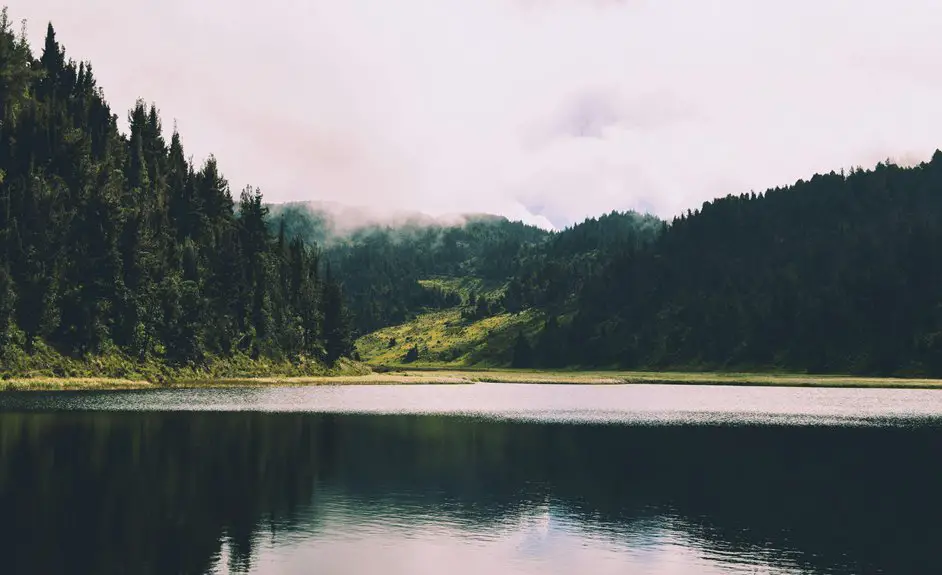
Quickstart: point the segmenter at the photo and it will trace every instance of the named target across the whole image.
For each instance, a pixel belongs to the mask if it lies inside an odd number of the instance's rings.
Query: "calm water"
[[[355,573],[468,575],[482,573],[649,573],[657,575],[697,573],[942,573],[942,391],[850,390],[664,386],[546,386],[483,384],[470,386],[389,386],[83,393],[0,394],[0,573]]]

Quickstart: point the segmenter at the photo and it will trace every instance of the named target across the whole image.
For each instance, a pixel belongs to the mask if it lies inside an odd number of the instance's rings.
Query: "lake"
[[[0,573],[423,574],[649,573],[654,575],[749,573],[791,574],[942,573],[942,391],[629,385],[594,386],[479,384],[443,386],[344,386],[55,393],[0,393]]]

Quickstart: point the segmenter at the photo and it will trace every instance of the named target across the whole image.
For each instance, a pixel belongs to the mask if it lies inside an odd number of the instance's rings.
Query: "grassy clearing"
[[[407,323],[382,329],[358,339],[356,346],[361,358],[367,363],[382,365],[396,365],[402,363],[409,349],[416,347],[419,352],[418,360],[409,364],[410,367],[466,367],[471,366],[484,367],[510,364],[512,346],[517,334],[521,330],[528,334],[534,333],[543,320],[541,313],[531,311],[515,314],[506,313],[471,322],[462,320],[459,309],[453,308],[448,310],[425,313]]]
[[[492,299],[501,295],[505,287],[503,283],[499,282],[488,282],[480,278],[468,276],[462,277],[438,277],[420,280],[417,282],[424,287],[437,289],[447,293],[454,293],[460,296],[463,301],[467,301],[470,295],[474,293],[485,296]]]

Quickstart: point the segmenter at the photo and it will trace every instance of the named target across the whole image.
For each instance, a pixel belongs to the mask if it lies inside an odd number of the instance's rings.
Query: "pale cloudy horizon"
[[[13,20],[28,19],[28,35],[38,57],[48,20],[71,58],[90,61],[114,111],[122,118],[138,97],[157,105],[168,133],[176,121],[186,150],[199,163],[213,152],[235,191],[247,184],[260,187],[269,202],[302,201],[338,202],[390,211],[417,210],[432,214],[487,211],[547,227],[560,227],[615,209],[645,211],[667,218],[715,197],[786,185],[818,173],[891,159],[906,165],[926,160],[942,145],[942,82],[932,70],[942,51],[942,2],[903,0],[894,3],[842,0],[799,1],[772,6],[743,0],[716,2],[633,0],[403,0],[394,3],[375,0],[271,0],[261,5],[230,1],[6,0]]]

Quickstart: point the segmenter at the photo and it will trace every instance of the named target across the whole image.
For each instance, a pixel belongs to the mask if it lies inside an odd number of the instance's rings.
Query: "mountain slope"
[[[476,356],[510,365],[514,360],[510,347],[519,348],[536,367],[615,367],[637,369],[767,369],[881,375],[942,375],[942,151],[929,162],[908,168],[879,163],[874,169],[818,175],[789,187],[716,199],[667,223],[630,214],[612,214],[548,236],[513,265],[492,311],[475,319],[525,312],[528,317],[514,342],[461,335],[482,349]],[[418,338],[419,326],[453,321],[455,310],[413,322],[399,331]],[[442,361],[441,351],[431,345],[430,361]],[[383,361],[395,359],[397,353],[374,355]],[[460,361],[467,364],[472,356],[465,353]]]
[[[500,367],[510,365],[513,361],[513,346],[519,334],[534,338],[542,326],[542,314],[536,310],[530,310],[517,314],[502,313],[472,320],[463,319],[459,307],[445,310],[422,313],[415,318],[402,324],[381,329],[359,338],[356,343],[357,352],[363,361],[373,365],[409,365],[423,367]]]
[[[937,152],[930,162],[909,169],[881,163],[874,170],[822,175],[762,194],[730,196],[705,203],[701,209],[674,220],[664,234],[647,249],[626,251],[607,262],[604,271],[583,287],[578,298],[578,312],[565,334],[567,362],[575,364],[726,369],[736,366],[886,375],[942,374],[942,153]]]
[[[283,229],[288,238],[297,234],[310,244],[320,245],[333,271],[342,281],[354,328],[361,335],[385,327],[409,321],[427,309],[446,309],[460,304],[462,300],[453,293],[421,281],[432,277],[473,278],[494,285],[503,285],[514,273],[551,235],[546,231],[501,217],[485,215],[466,215],[442,221],[417,214],[405,214],[390,220],[368,217],[358,210],[328,210],[317,204],[291,204],[272,207],[271,230]]]
[[[212,157],[199,167],[188,161],[178,132],[167,143],[157,108],[139,101],[129,114],[129,134],[122,134],[89,64],[68,59],[50,23],[41,56],[36,60],[23,36],[16,37],[5,9],[0,16],[0,365],[5,370],[75,376],[74,370],[115,372],[119,378],[151,364],[174,370],[202,369],[218,362],[283,363],[290,372],[331,364],[352,352],[339,285],[320,266],[318,253],[301,242],[278,241],[268,231],[267,213],[259,190],[246,187],[236,200]]]

